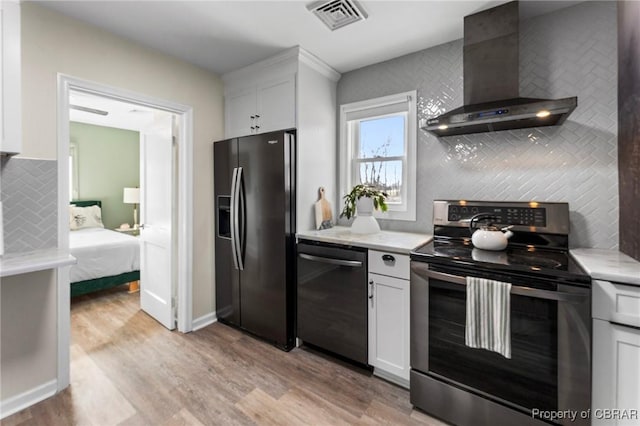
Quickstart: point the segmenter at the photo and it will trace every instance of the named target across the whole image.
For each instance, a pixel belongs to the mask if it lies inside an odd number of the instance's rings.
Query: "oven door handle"
[[[563,292],[545,290],[521,286],[516,286],[512,285],[511,290],[511,294],[560,302],[581,303],[585,301],[585,295]],[[458,285],[466,286],[466,277],[459,276],[445,273],[438,272],[428,269],[427,265],[412,262],[411,268],[420,275]]]

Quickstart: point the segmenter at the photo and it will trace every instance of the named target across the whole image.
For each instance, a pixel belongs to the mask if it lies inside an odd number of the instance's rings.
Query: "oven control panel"
[[[569,235],[569,204],[562,202],[523,201],[506,202],[502,201],[441,200],[434,200],[433,221],[434,226],[441,226],[462,228],[469,227],[469,223],[472,217],[478,214],[485,214],[495,217],[491,220],[494,224],[503,226],[512,225],[514,231]]]
[[[546,208],[516,207],[503,207],[481,206],[468,206],[448,205],[448,221],[453,222],[462,220],[467,221],[476,215],[483,214],[494,216],[493,223],[504,225],[514,225],[540,227],[546,227]]]

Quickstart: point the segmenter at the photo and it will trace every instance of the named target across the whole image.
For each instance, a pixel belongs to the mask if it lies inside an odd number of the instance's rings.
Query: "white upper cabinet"
[[[257,88],[257,101],[256,116],[254,120],[254,125],[256,133],[260,133],[296,127],[295,79],[295,75],[289,75],[282,78],[272,80],[261,83]]]
[[[336,85],[341,75],[318,58],[298,46],[257,63],[223,75],[225,102],[225,139],[293,128],[297,128],[296,141],[296,225],[298,230],[307,230],[315,228],[314,204],[317,200],[318,188],[324,187],[329,198],[337,197],[336,140]]]
[[[21,150],[21,57],[20,30],[20,3],[16,0],[0,0],[1,13],[0,20],[1,51],[0,60],[0,77],[2,81],[0,88],[0,128],[2,132],[2,142],[0,150],[3,154],[18,154]]]
[[[254,134],[254,130],[256,109],[257,92],[255,87],[249,87],[240,89],[225,96],[225,137],[229,138],[247,135]]]
[[[293,61],[274,62],[260,63],[223,76],[225,83],[225,138],[245,136],[296,127],[296,78],[297,66]]]
[[[256,134],[296,127],[295,80],[295,75],[291,74],[280,78],[272,79],[237,89],[228,93],[225,97],[225,134],[227,138]]]

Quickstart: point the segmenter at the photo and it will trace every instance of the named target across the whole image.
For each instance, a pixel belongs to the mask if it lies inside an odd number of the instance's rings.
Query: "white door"
[[[159,113],[152,127],[141,135],[140,151],[141,157],[140,195],[141,225],[141,278],[140,282],[141,308],[168,329],[175,329],[173,264],[172,201],[175,190],[173,180],[174,172],[173,133],[172,116],[166,113]]]

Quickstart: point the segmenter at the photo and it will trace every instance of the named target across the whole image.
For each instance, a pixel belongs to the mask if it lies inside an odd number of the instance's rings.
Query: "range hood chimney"
[[[464,76],[464,106],[458,108],[434,118],[421,120],[421,128],[438,136],[449,136],[524,128],[561,125],[577,106],[577,97],[552,100],[519,97],[519,5],[517,0],[509,3],[465,17],[464,22],[463,72]]]

